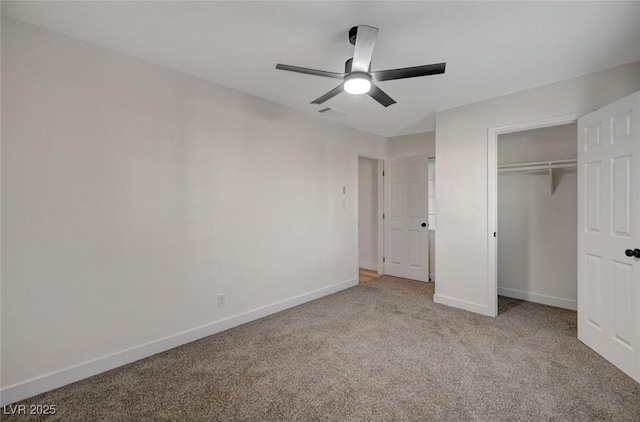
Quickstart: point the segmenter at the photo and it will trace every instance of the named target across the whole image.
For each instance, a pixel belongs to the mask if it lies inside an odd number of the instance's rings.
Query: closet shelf
[[[573,168],[577,167],[577,159],[569,159],[567,160],[560,160],[539,162],[521,163],[517,164],[499,165],[498,168],[498,172],[519,171],[535,171],[551,169],[562,168]]]
[[[521,163],[517,164],[499,165],[498,168],[498,172],[530,171],[536,171],[547,170],[548,172],[550,183],[550,194],[553,195],[555,191],[556,187],[555,179],[559,179],[555,173],[555,170],[566,168],[577,168],[577,159],[569,159],[567,160],[560,160],[540,162]]]

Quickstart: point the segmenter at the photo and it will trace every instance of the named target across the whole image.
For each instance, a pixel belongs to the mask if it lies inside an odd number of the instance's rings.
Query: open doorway
[[[551,196],[558,187],[558,182],[561,178],[557,169],[569,168],[564,166],[572,161],[552,160],[546,157],[537,161],[525,161],[517,163],[499,163],[498,150],[498,139],[500,135],[512,134],[544,128],[549,128],[557,126],[574,124],[577,120],[577,115],[566,115],[542,120],[489,129],[488,134],[488,182],[487,186],[488,200],[488,231],[487,235],[488,243],[488,296],[490,313],[494,316],[498,316],[498,296],[499,292],[498,269],[498,255],[499,239],[502,234],[499,230],[498,215],[499,211],[498,202],[498,171],[508,169],[510,164],[515,165],[510,168],[519,168],[524,171],[530,169],[534,171],[543,170],[546,175],[546,190]],[[502,292],[515,295],[514,291],[519,289],[507,286],[502,288]],[[533,298],[540,302],[540,296],[531,295],[531,288],[528,295],[519,294],[529,300]],[[520,252],[527,247],[530,240],[528,237],[525,245],[519,243],[515,247],[520,248]],[[552,148],[546,147],[537,149],[543,149],[550,153],[555,153]],[[529,207],[523,207],[520,212],[529,212]],[[527,292],[528,286],[524,281],[525,288],[522,292]],[[564,161],[562,162],[548,164],[552,161]],[[575,254],[575,249],[571,252]],[[558,306],[558,302],[553,306]]]
[[[383,184],[382,180],[383,160],[371,157],[359,156],[358,161],[358,261],[360,282],[366,282],[383,274],[383,233],[382,220],[383,198]]]

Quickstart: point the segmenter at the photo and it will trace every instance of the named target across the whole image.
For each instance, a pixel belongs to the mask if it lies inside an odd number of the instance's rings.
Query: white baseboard
[[[429,275],[429,279],[431,282],[435,282],[435,273],[430,273]]]
[[[359,264],[359,268],[375,271],[379,270],[378,269],[378,267],[377,263],[375,263],[364,261],[360,261]]]
[[[337,292],[358,285],[358,277],[267,305],[233,316],[137,346],[100,358],[7,387],[0,390],[0,402],[2,406],[31,397],[98,374],[153,355],[235,327],[299,305]]]
[[[443,304],[449,306],[492,317],[495,316],[489,311],[489,307],[485,305],[446,296],[438,294],[434,294],[433,299],[435,303]]]
[[[513,289],[498,287],[498,294],[502,296],[518,299],[551,306],[577,311],[577,301],[568,299],[534,293]]]

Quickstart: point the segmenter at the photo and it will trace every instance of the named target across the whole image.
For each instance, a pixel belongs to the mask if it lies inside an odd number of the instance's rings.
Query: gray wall
[[[249,319],[357,283],[357,235],[356,190],[358,154],[383,157],[386,139],[348,128],[127,56],[10,19],[2,21],[2,393],[26,394],[104,370]],[[226,308],[216,307],[218,293],[226,293]]]

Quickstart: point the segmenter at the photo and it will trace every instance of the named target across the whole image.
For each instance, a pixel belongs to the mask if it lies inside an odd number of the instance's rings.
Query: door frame
[[[497,200],[498,188],[498,167],[497,158],[498,146],[497,141],[499,135],[524,131],[573,123],[577,122],[578,117],[577,114],[568,114],[559,116],[491,128],[488,129],[487,138],[487,171],[488,175],[487,186],[487,213],[488,219],[487,230],[487,248],[488,272],[487,276],[488,284],[488,310],[490,316],[498,316],[498,310],[497,305],[498,289],[497,268],[498,262],[497,239],[493,234],[497,232],[498,214]]]
[[[357,221],[355,234],[356,238],[356,276],[359,272],[359,255],[360,251],[359,236],[359,213],[360,209],[359,194],[359,158],[365,158],[377,161],[378,202],[377,213],[378,229],[377,244],[378,242],[377,270],[378,274],[384,275],[384,264],[383,260],[384,252],[384,230],[383,223],[384,201],[383,181],[384,157],[362,154],[357,154],[356,159],[356,202],[356,221]]]

